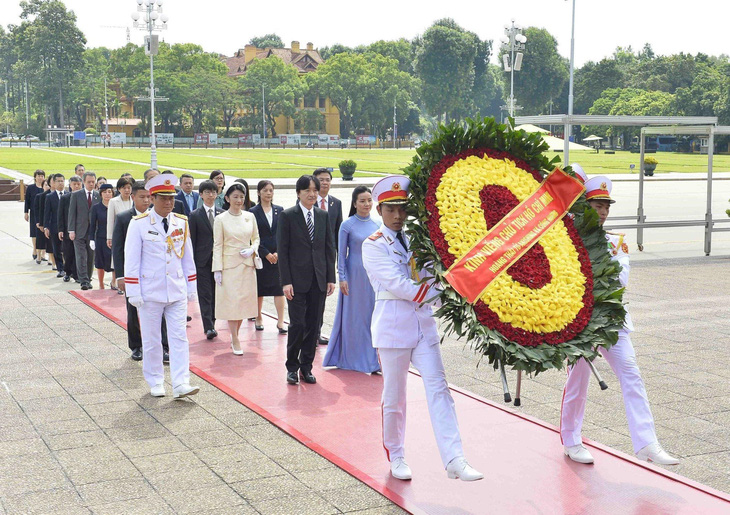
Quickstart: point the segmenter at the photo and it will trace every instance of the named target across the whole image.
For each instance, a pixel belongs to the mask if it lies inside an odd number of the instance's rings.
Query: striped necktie
[[[306,224],[309,232],[310,239],[313,243],[314,237],[314,227],[312,219],[311,210],[309,210],[307,214]]]

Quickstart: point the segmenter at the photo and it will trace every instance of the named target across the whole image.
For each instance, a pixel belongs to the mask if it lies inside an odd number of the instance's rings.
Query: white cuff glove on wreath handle
[[[128,300],[131,305],[138,309],[144,304],[144,302],[141,296],[130,296]]]
[[[245,258],[251,257],[254,253],[254,249],[252,248],[248,248],[240,251],[240,255]]]
[[[215,271],[214,273],[214,277],[215,283],[219,286],[221,286],[222,282],[222,271]]]

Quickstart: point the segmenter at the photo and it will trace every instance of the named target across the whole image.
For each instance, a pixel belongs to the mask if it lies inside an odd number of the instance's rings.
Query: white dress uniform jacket
[[[657,441],[655,426],[646,391],[636,359],[635,352],[629,335],[634,328],[627,311],[624,328],[620,329],[618,342],[608,350],[599,347],[599,351],[609,364],[619,380],[632,442],[635,452]],[[568,369],[568,377],[564,390],[561,412],[560,431],[562,443],[568,447],[582,443],[581,433],[591,372],[587,362],[581,359]],[[628,286],[630,266],[628,245],[624,242],[624,234],[606,233],[609,252],[613,260],[619,262],[622,267],[619,277],[622,286]]]
[[[128,297],[141,296],[145,302],[153,302],[168,303],[183,300],[187,301],[188,294],[196,292],[197,278],[186,216],[175,213],[168,215],[168,233],[164,230],[162,219],[153,209],[143,214],[134,217],[129,226],[125,246],[125,286]]]
[[[373,346],[377,348],[415,348],[419,341],[419,332],[429,345],[439,343],[436,321],[433,317],[431,304],[420,304],[434,296],[436,292],[429,281],[419,285],[420,280],[427,276],[425,272],[415,272],[411,260],[412,254],[404,250],[396,238],[395,232],[381,224],[380,229],[363,242],[362,249],[364,265],[374,291],[376,300],[371,323],[371,329]]]

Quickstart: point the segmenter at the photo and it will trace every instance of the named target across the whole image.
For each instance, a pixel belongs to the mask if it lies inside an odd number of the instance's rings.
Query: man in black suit
[[[189,220],[189,227],[197,276],[197,290],[201,316],[205,333],[208,340],[214,339],[217,335],[215,328],[215,286],[214,275],[212,271],[213,235],[213,221],[215,217],[224,211],[214,205],[217,194],[217,185],[211,180],[204,180],[199,187],[199,193],[203,200],[203,205],[190,213]]]
[[[61,197],[58,215],[58,220],[57,224],[58,236],[62,243],[62,248],[64,268],[64,282],[69,282],[72,278],[76,281],[78,281],[75,258],[75,251],[73,242],[70,238],[68,232],[68,219],[71,196],[73,192],[78,191],[82,188],[82,179],[74,174],[69,180],[69,190]]]
[[[184,210],[184,214],[189,217],[194,210],[197,209],[198,203],[200,197],[199,193],[194,191],[194,179],[192,175],[184,172],[180,177],[180,190],[176,196],[176,199],[182,203]]]
[[[151,204],[151,197],[149,192],[145,187],[145,183],[137,180],[132,186],[132,198],[134,205],[130,210],[121,212],[116,216],[112,238],[112,256],[117,277],[117,286],[121,291],[125,291],[124,276],[124,266],[125,262],[124,249],[128,227],[133,217],[145,213]],[[136,361],[143,360],[141,333],[137,308],[130,304],[126,295],[128,346],[132,352],[131,358]],[[166,323],[163,317],[162,328],[163,363],[169,363]]]
[[[316,206],[328,213],[328,220],[334,239],[335,255],[337,255],[339,230],[343,220],[342,209],[342,204],[340,200],[329,194],[332,178],[331,168],[318,168],[312,173],[320,182],[318,193]],[[317,340],[320,345],[327,345],[330,340],[326,337],[321,336],[321,331],[326,301],[326,295],[322,300],[321,314],[318,326]]]
[[[62,248],[62,243],[59,237],[58,225],[59,211],[61,199],[64,193],[65,179],[62,174],[58,173],[53,175],[52,182],[52,189],[46,198],[46,203],[44,213],[44,226],[46,237],[51,241],[57,270],[57,277],[64,277],[64,264]]]
[[[77,273],[80,281],[82,290],[92,289],[91,280],[94,263],[94,252],[91,248],[90,243],[92,236],[89,231],[90,221],[90,214],[92,206],[101,201],[98,192],[94,189],[96,184],[96,174],[92,172],[85,172],[82,179],[84,188],[71,194],[68,219],[68,227],[69,237],[74,243]]]
[[[318,325],[321,315],[322,297],[333,294],[335,287],[335,252],[332,231],[327,219],[327,213],[315,206],[319,184],[318,178],[310,175],[303,175],[297,180],[296,189],[299,204],[282,212],[280,216],[277,240],[280,276],[284,294],[288,301],[290,321],[287,350],[287,383],[298,384],[298,371],[305,383],[314,384],[316,380],[312,373],[312,365],[315,354]]]

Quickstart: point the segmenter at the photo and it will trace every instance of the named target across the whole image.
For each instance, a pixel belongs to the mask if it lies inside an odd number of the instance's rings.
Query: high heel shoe
[[[258,331],[263,331],[264,329],[264,328],[263,324],[260,324],[255,321],[255,330]]]
[[[243,350],[235,350],[235,349],[232,342],[231,344],[231,348],[234,355],[243,355]]]
[[[286,334],[288,333],[288,329],[281,327],[277,326],[277,328],[279,332],[279,334]]]

